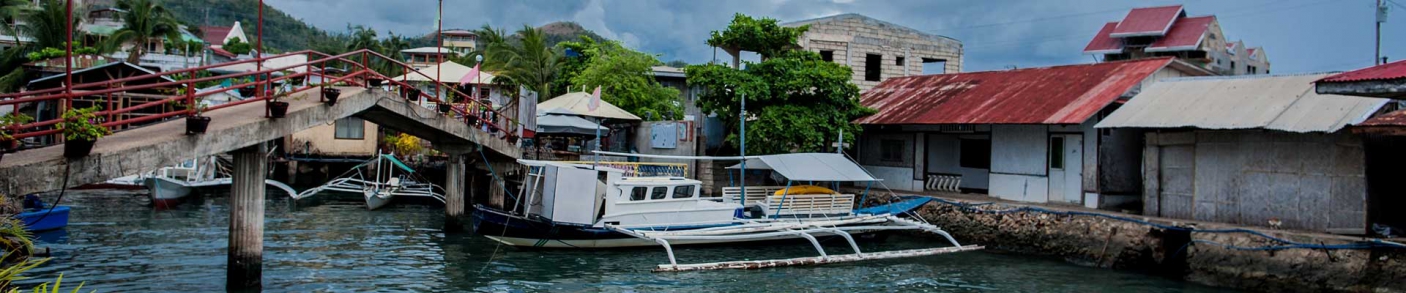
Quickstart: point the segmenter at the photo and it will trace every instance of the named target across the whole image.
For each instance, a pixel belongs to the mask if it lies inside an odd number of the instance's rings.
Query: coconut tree
[[[388,37],[380,42],[377,52],[389,57],[398,56],[400,51],[407,49],[411,46],[409,42],[404,36],[396,34],[392,32],[388,32]],[[397,76],[403,74],[401,67],[388,60],[382,60],[377,63],[379,68],[378,71],[387,76]]]
[[[162,6],[150,0],[119,0],[116,7],[127,11],[122,16],[124,27],[113,34],[109,41],[113,44],[122,44],[129,43],[133,44],[126,62],[139,64],[141,56],[148,53],[147,44],[161,39],[172,40],[181,40],[180,33],[180,23],[171,13]]]
[[[25,24],[19,26],[20,33],[33,39],[33,47],[37,49],[48,48],[64,48],[68,32],[66,23],[65,4],[64,0],[42,0],[38,9],[22,15],[21,18],[25,20]],[[81,23],[81,14],[75,13],[72,16],[72,28],[77,29]]]
[[[530,26],[525,26],[516,33],[522,38],[516,42],[507,42],[503,41],[489,44],[486,49],[485,67],[489,70],[498,72],[498,78],[508,78],[514,83],[536,92],[542,97],[550,97],[550,85],[557,75],[560,60],[557,53],[548,43],[546,33]]]

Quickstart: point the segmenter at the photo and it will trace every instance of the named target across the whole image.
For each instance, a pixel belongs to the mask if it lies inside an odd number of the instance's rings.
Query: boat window
[[[653,187],[652,190],[650,197],[653,200],[665,199],[667,195],[667,188],[663,187]]]
[[[646,187],[632,187],[630,199],[632,201],[641,201],[645,199]]]
[[[694,196],[694,186],[690,185],[684,186],[678,186],[674,187],[672,198],[678,199],[691,198]]]

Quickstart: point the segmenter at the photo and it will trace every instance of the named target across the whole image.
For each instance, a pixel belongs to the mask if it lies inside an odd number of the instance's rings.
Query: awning
[[[763,170],[772,170],[792,181],[841,181],[845,182],[858,181],[881,181],[870,175],[858,165],[841,154],[825,153],[801,153],[795,154],[765,155],[747,160],[747,167],[750,171],[754,169]],[[728,169],[740,169],[741,164],[728,167]]]
[[[536,131],[540,134],[566,134],[589,135],[595,135],[599,128],[601,136],[606,136],[609,130],[592,121],[576,116],[551,114],[537,116],[537,126]]]
[[[589,93],[581,92],[570,92],[539,103],[538,109],[546,109],[559,108],[573,115],[589,117],[636,121],[642,120],[641,118],[605,101],[600,101],[595,110],[591,110],[589,106],[591,98]]]

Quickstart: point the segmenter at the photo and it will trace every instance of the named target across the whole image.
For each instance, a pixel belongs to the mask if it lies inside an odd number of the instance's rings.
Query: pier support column
[[[261,287],[264,216],[265,177],[267,173],[267,147],[264,143],[234,151],[234,165],[230,199],[230,221],[227,278],[227,290],[236,290],[257,289]]]
[[[449,161],[446,167],[445,200],[445,232],[459,232],[463,230],[461,220],[465,212],[466,168],[466,155],[462,153],[450,153],[449,157]]]

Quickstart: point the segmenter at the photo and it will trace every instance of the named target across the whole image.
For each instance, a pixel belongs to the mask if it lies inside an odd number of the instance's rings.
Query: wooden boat
[[[703,269],[766,267],[791,264],[813,264],[936,254],[982,249],[978,246],[962,246],[946,232],[933,225],[898,217],[911,211],[931,199],[919,197],[879,206],[855,209],[855,195],[834,193],[792,195],[786,187],[753,187],[726,189],[723,197],[700,197],[701,182],[681,177],[625,177],[622,170],[590,165],[540,161],[518,160],[529,169],[520,193],[506,211],[477,205],[472,221],[476,232],[503,244],[521,247],[561,248],[576,249],[662,246],[669,255],[669,264],[659,266],[656,271],[679,271]],[[817,258],[758,263],[723,263],[680,265],[673,256],[673,245],[726,244],[789,239],[809,241],[821,255]],[[791,182],[871,182],[877,180],[841,154],[788,154],[752,157],[758,162],[749,164],[777,172]],[[941,235],[951,243],[951,247],[874,254],[861,252],[854,238],[860,235],[892,230],[913,230]],[[856,253],[830,257],[820,245],[817,237],[842,237]]]
[[[429,197],[444,203],[443,189],[437,185],[431,184],[412,169],[389,154],[379,154],[374,158],[356,166],[325,184],[293,195],[293,199],[304,199],[323,192],[336,192],[357,193],[363,196],[369,210],[375,210],[389,204],[397,196]]]
[[[178,166],[165,167],[143,175],[141,179],[142,184],[148,189],[153,205],[160,207],[170,207],[176,205],[184,198],[198,189],[227,186],[233,183],[233,179],[221,173],[219,164],[216,158],[212,156],[199,160],[189,160]],[[280,182],[269,179],[265,179],[266,184],[283,191],[292,196],[298,194],[292,188]]]

